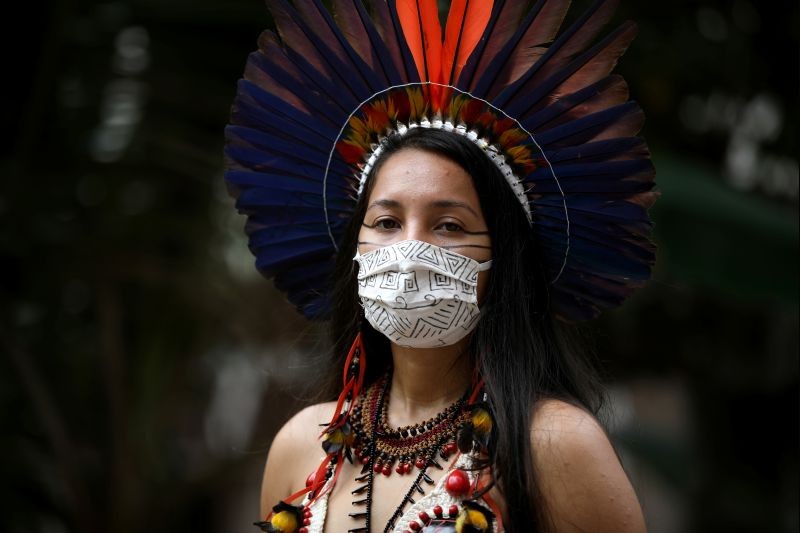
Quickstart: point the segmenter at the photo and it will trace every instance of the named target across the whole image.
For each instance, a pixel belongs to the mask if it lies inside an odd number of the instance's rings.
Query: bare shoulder
[[[262,519],[280,499],[285,498],[303,487],[308,474],[318,466],[324,454],[318,439],[321,423],[326,422],[326,417],[330,417],[335,405],[331,402],[312,405],[305,408],[292,417],[277,433],[271,445],[263,475],[261,493],[261,513]]]
[[[594,416],[581,408],[559,400],[550,399],[539,401],[535,407],[531,423],[531,436],[535,465],[543,495],[558,533],[580,531],[638,533],[646,531],[638,499],[606,433]]]

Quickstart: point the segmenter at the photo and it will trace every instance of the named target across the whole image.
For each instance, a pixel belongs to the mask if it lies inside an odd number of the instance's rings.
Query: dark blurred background
[[[254,269],[242,231],[244,219],[235,214],[222,182],[223,129],[243,63],[270,19],[260,0],[51,0],[5,9],[0,216],[0,531],[24,532],[253,531],[263,462],[273,433],[308,397],[312,372],[309,353],[324,350],[323,329],[307,324]],[[662,196],[653,210],[660,255],[653,282],[625,305],[590,327],[608,379],[613,408],[608,423],[642,500],[651,532],[798,531],[798,4],[752,0],[646,2],[625,0],[615,20],[637,19],[641,33],[619,66],[649,117],[644,132],[652,149]]]

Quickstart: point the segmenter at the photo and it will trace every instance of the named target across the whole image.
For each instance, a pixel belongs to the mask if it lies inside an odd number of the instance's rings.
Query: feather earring
[[[320,436],[323,438],[323,447],[327,453],[336,453],[344,449],[346,455],[350,453],[347,445],[347,428],[349,428],[348,418],[354,405],[354,401],[359,395],[363,387],[363,383],[366,370],[366,361],[362,336],[360,330],[352,345],[346,358],[343,370],[343,388],[338,398],[333,417]]]

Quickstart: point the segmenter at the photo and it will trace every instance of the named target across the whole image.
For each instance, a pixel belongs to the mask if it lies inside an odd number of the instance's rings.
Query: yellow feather
[[[488,522],[485,516],[482,512],[475,510],[468,510],[467,513],[471,525],[480,529],[484,530],[488,528]]]
[[[492,427],[492,421],[491,417],[488,412],[482,409],[477,409],[472,417],[472,422],[476,432],[481,434],[485,434],[491,431]]]
[[[455,527],[456,533],[462,533],[465,526],[469,525],[482,531],[487,531],[489,526],[487,518],[480,510],[468,509],[464,508],[459,514],[456,520]]]

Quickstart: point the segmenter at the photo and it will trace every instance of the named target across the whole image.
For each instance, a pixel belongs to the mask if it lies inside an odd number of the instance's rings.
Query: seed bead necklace
[[[433,479],[426,473],[429,466],[444,469],[436,460],[437,452],[442,459],[446,459],[457,450],[454,438],[454,429],[469,416],[463,408],[468,392],[459,400],[431,419],[421,423],[394,429],[388,429],[388,407],[386,398],[392,374],[387,374],[382,383],[376,383],[367,390],[361,402],[353,409],[353,428],[355,436],[355,452],[363,467],[356,481],[365,484],[352,491],[353,496],[360,498],[353,501],[354,506],[366,505],[364,511],[351,513],[349,517],[366,520],[364,527],[351,528],[347,533],[369,533],[371,524],[372,494],[375,474],[391,475],[394,462],[398,463],[394,471],[401,475],[411,473],[412,465],[420,471],[388,521],[383,531],[389,533],[407,505],[415,503],[414,493],[425,494],[420,482],[433,485]]]

